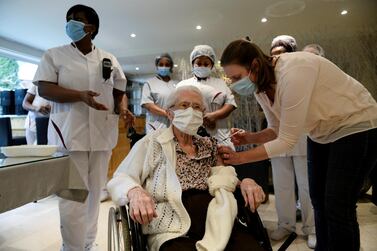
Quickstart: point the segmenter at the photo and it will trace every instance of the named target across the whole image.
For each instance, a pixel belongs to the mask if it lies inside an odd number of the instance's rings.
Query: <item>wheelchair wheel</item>
[[[108,251],[132,251],[131,244],[131,239],[130,232],[127,215],[125,215],[122,209],[112,207],[109,211],[108,224]]]

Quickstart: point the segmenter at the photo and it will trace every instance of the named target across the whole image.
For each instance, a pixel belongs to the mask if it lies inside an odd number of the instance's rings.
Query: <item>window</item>
[[[21,89],[28,89],[32,84],[32,80],[36,71],[38,66],[35,64],[22,61],[18,61],[14,59],[6,57],[0,56],[0,90],[8,90]]]

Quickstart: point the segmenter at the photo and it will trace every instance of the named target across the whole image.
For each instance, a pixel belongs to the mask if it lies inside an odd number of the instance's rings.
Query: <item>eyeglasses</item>
[[[200,111],[204,111],[204,107],[200,104],[191,102],[181,102],[177,104],[173,107],[175,107],[179,109],[186,109],[190,107],[191,107],[195,110]]]

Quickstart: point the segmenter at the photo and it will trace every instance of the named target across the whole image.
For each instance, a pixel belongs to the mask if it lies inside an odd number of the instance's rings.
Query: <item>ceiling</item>
[[[62,1],[40,0],[0,0],[0,37],[43,50],[71,42],[65,33],[65,13],[73,5],[79,3],[91,6],[98,12],[100,19],[100,25],[99,34],[93,42],[98,46],[115,54],[127,74],[136,76],[154,72],[154,57],[163,52],[170,52],[177,61],[182,58],[188,58],[193,47],[198,44],[208,44],[215,47],[218,57],[226,45],[231,41],[248,35],[257,43],[261,44],[263,49],[267,49],[272,38],[277,35],[286,34],[295,35],[304,31],[308,34],[320,33],[326,29],[326,35],[335,38],[346,36],[351,36],[354,31],[363,27],[377,24],[377,0],[371,0],[193,0],[86,0],[78,1],[66,0]],[[347,15],[340,15],[341,10],[349,10]],[[269,20],[264,23],[260,21],[264,16]],[[198,25],[202,25],[201,31],[194,28]],[[136,33],[135,39],[130,37],[130,33]]]

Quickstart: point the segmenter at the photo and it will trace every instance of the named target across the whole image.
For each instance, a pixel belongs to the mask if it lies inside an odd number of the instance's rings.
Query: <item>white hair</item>
[[[303,51],[306,51],[306,49],[310,48],[315,50],[317,53],[314,54],[324,57],[325,57],[325,52],[323,48],[318,44],[310,44],[306,45],[303,49]]]
[[[187,92],[193,92],[197,94],[201,97],[203,107],[206,108],[206,104],[203,96],[199,88],[198,88],[194,86],[189,85],[185,86],[182,86],[177,88],[171,93],[170,94],[167,99],[166,107],[163,108],[168,109],[174,106],[179,100],[178,100],[182,93]]]

